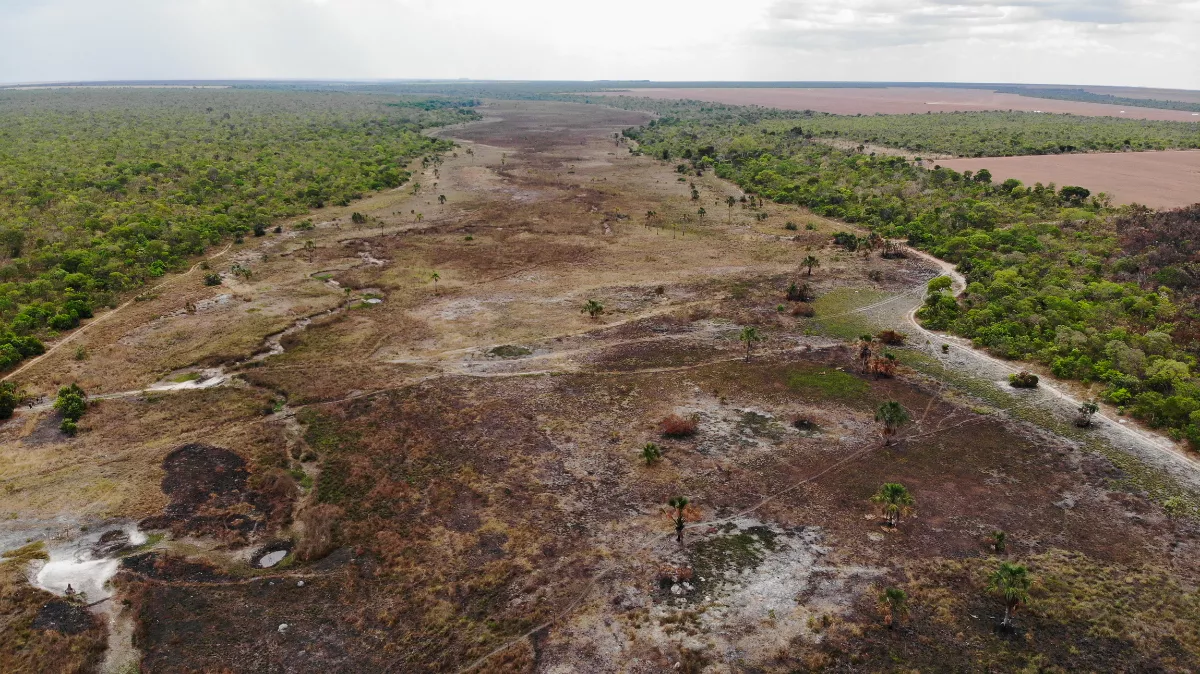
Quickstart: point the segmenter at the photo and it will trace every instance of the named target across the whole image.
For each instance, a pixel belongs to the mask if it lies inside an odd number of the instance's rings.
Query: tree
[[[725,202],[728,208],[728,220],[731,225],[732,219],[732,212],[733,208],[737,201],[733,196],[726,196]]]
[[[758,331],[756,327],[752,326],[744,326],[741,331],[739,336],[739,340],[745,342],[746,346],[746,361],[750,361],[752,344],[761,341],[765,339]]]
[[[63,419],[59,429],[66,434],[74,436],[77,431],[77,423],[87,410],[86,392],[75,383],[59,389],[53,408],[62,415]]]
[[[440,275],[437,271],[433,271],[430,275],[430,279],[433,283],[435,287],[435,293],[436,295],[438,285],[437,285],[440,280]]]
[[[1032,582],[1027,569],[1024,565],[1008,562],[1003,562],[998,569],[989,576],[988,592],[1001,597],[1005,603],[1005,611],[1001,626],[1005,628],[1011,628],[1012,615],[1021,606],[1027,603],[1029,599],[1029,592]]]
[[[949,276],[941,275],[930,280],[927,285],[928,292],[932,294],[951,289],[952,285],[952,280]]]
[[[992,545],[995,552],[999,554],[1004,552],[1006,548],[1007,533],[1001,530],[996,530],[991,535]]]
[[[908,614],[906,593],[899,588],[889,587],[879,594],[878,599],[879,610],[883,616],[884,624],[890,629],[894,628],[895,623],[906,619]]]
[[[311,264],[315,245],[312,240],[306,240],[303,245],[304,250],[308,258],[308,260]]]
[[[913,513],[914,498],[905,486],[899,483],[884,483],[871,498],[872,502],[880,504],[887,525],[893,527],[897,526],[901,517]]]
[[[445,206],[443,205],[445,204],[447,199],[446,199],[445,195],[439,195],[438,198],[439,205]]]
[[[0,382],[0,419],[7,419],[12,417],[14,411],[24,397],[15,383],[8,381]]]
[[[653,442],[649,442],[642,448],[642,455],[648,466],[658,462],[661,459],[662,453],[660,446]]]
[[[1099,410],[1099,405],[1093,401],[1084,401],[1077,410],[1079,415],[1076,420],[1076,426],[1083,428],[1091,427],[1093,417]]]
[[[684,512],[689,504],[689,498],[681,496],[677,496],[670,498],[667,505],[671,508],[675,510],[672,518],[679,544],[683,542],[684,518]]]
[[[870,360],[873,354],[872,351],[873,337],[870,335],[862,335],[860,338],[860,345],[859,356],[863,373],[867,373]]]
[[[890,445],[891,437],[896,434],[899,428],[911,420],[911,418],[907,410],[897,401],[887,401],[880,405],[875,416],[875,420],[884,424],[885,446]]]
[[[812,255],[808,255],[802,260],[801,265],[807,267],[807,275],[811,276],[813,267],[821,266],[819,259]]]
[[[580,313],[587,313],[593,320],[598,318],[604,311],[604,306],[598,301],[594,299],[588,299],[585,303]]]

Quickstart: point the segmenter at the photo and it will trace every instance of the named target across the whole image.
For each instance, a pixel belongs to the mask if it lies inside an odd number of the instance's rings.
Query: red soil
[[[1200,202],[1200,151],[1177,151],[1082,154],[939,160],[938,164],[959,171],[986,168],[992,173],[994,183],[1015,177],[1027,185],[1037,182],[1084,186],[1094,193],[1103,191],[1111,195],[1115,203],[1138,203],[1157,208],[1172,208]]]
[[[996,110],[1037,111],[1095,116],[1109,116],[1156,120],[1200,122],[1200,116],[1187,111],[1165,110],[1035,98],[978,89],[930,88],[657,88],[634,89],[620,92],[603,92],[603,95],[626,95],[665,99],[693,99],[737,105],[756,105],[797,110],[807,109],[838,114],[895,114],[935,112]]]

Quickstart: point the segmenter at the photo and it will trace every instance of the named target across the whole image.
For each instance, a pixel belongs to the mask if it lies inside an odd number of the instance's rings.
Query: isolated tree
[[[728,208],[728,218],[730,225],[732,221],[732,212],[733,208],[737,201],[733,196],[726,196],[725,202]]]
[[[860,338],[860,345],[859,356],[862,366],[862,370],[864,374],[868,371],[869,363],[872,356],[872,351],[873,337],[870,335],[862,335]]]
[[[893,628],[897,622],[903,621],[908,616],[907,594],[899,588],[889,587],[879,594],[877,599],[879,609],[883,617],[884,623],[889,629]]]
[[[585,303],[580,313],[586,313],[593,319],[597,319],[604,311],[603,305],[598,301],[594,299],[588,299]]]
[[[1001,530],[996,530],[991,535],[992,546],[995,552],[999,554],[1005,552],[1006,547],[1007,533]]]
[[[1002,598],[1005,603],[1005,610],[1001,626],[1005,628],[1011,628],[1012,622],[1012,616],[1020,607],[1028,602],[1032,579],[1028,573],[1028,569],[1024,565],[1008,562],[1003,562],[998,569],[989,576],[989,583],[987,588],[989,592]]]
[[[63,419],[59,429],[64,433],[71,436],[75,435],[77,431],[77,422],[87,410],[87,396],[83,389],[73,382],[71,385],[60,388],[53,408],[62,415]]]
[[[1079,415],[1076,421],[1076,425],[1083,428],[1091,427],[1093,417],[1099,410],[1099,406],[1096,402],[1090,401],[1084,401],[1077,410]]]
[[[662,453],[660,446],[653,442],[649,442],[642,448],[642,455],[648,466],[658,462],[661,459]]]
[[[814,267],[820,266],[820,262],[819,259],[812,255],[808,255],[802,260],[801,265],[807,267],[807,275],[811,276]]]
[[[751,355],[751,350],[753,343],[759,342],[765,339],[758,331],[756,327],[752,326],[744,326],[739,335],[739,340],[746,344],[746,361],[749,362]]]
[[[891,439],[903,425],[909,422],[911,418],[907,410],[898,401],[888,401],[881,404],[876,412],[875,420],[884,424],[885,446],[890,445]]]
[[[310,263],[312,262],[315,245],[312,240],[306,240],[303,245],[304,250],[307,256]]]
[[[689,504],[689,498],[681,496],[675,496],[668,500],[668,506],[675,510],[672,518],[679,544],[683,542],[684,518],[684,512]]]
[[[884,483],[871,498],[872,502],[879,504],[888,526],[894,527],[898,525],[900,518],[909,514],[913,511],[914,500],[911,494],[904,485],[897,483]]]
[[[433,283],[435,287],[435,295],[438,287],[438,283],[440,280],[440,275],[437,271],[433,271],[430,275],[430,279]]]
[[[440,206],[441,204],[443,207],[446,202],[446,198],[444,194],[438,196],[438,201]]]

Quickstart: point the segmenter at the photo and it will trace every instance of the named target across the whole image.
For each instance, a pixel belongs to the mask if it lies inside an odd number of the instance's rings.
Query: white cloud
[[[727,0],[608,0],[602,3],[543,0],[0,0],[0,81],[217,78],[407,78],[763,80],[837,79],[1062,82],[1130,84],[1200,88],[1200,0]]]

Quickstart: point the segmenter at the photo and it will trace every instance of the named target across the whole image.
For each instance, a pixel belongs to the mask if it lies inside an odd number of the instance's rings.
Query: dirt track
[[[736,105],[756,105],[795,110],[807,109],[838,114],[896,114],[938,112],[999,110],[1028,111],[1171,121],[1200,121],[1200,117],[1189,112],[1036,98],[995,92],[981,89],[933,88],[693,88],[665,89],[647,88],[603,94],[641,96],[660,99],[694,99]]]

